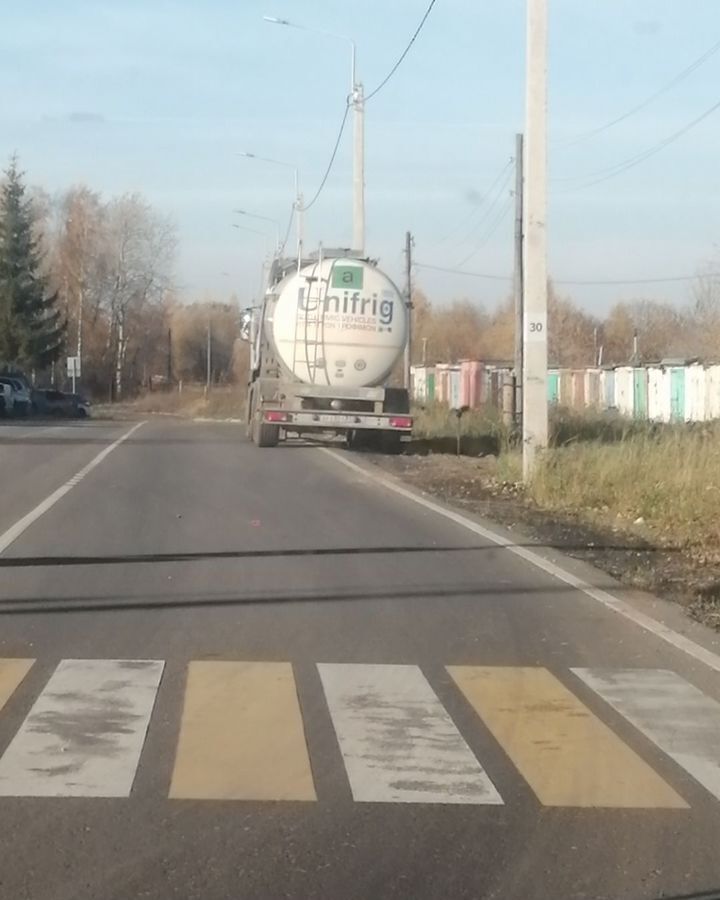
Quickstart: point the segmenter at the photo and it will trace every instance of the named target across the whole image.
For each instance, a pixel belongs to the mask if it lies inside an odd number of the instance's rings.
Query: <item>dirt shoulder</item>
[[[368,461],[423,491],[455,506],[475,513],[515,531],[519,536],[559,550],[568,555],[592,564],[630,587],[647,591],[682,605],[692,617],[720,631],[720,564],[698,559],[679,547],[661,542],[649,535],[642,525],[604,517],[591,510],[561,512],[544,510],[526,496],[520,485],[501,480],[496,457],[469,458],[442,454],[390,456],[367,454]]]

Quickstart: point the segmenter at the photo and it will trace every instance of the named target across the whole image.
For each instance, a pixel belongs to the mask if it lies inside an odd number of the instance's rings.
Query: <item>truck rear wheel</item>
[[[276,425],[265,423],[256,418],[253,422],[253,433],[252,438],[258,447],[264,448],[277,446],[279,439],[280,426]]]

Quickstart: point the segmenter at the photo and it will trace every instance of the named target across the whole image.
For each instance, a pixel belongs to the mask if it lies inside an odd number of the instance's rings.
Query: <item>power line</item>
[[[589,285],[637,285],[661,283],[673,283],[693,281],[701,277],[719,277],[720,273],[713,273],[711,272],[691,275],[654,278],[627,279],[591,280],[566,280],[554,282],[560,285],[574,286]]]
[[[621,115],[602,125],[580,135],[571,140],[560,143],[560,147],[567,147],[576,145],[589,139],[613,127],[644,109],[661,96],[673,88],[691,74],[720,49],[720,41],[718,41],[693,62],[659,89],[644,100]]]
[[[413,264],[416,268],[426,269],[448,273],[464,275],[484,279],[498,281],[512,281],[512,276],[504,276],[492,274],[486,274],[474,272],[470,272],[454,268],[440,266],[414,261]]]
[[[350,102],[346,98],[346,104],[341,124],[335,143],[328,165],[320,184],[314,196],[308,203],[303,205],[303,211],[306,211],[312,207],[319,197],[326,183],[335,160],[343,133],[345,128],[350,107]]]
[[[500,201],[509,185],[512,177],[512,172],[508,170],[506,176],[500,185],[497,193],[491,202],[483,211],[480,217],[472,226],[465,236],[458,242],[461,245],[469,241],[490,218],[498,203]],[[513,161],[512,159],[508,165],[512,165]]]
[[[279,253],[283,253],[288,241],[294,218],[296,211],[296,207],[294,203],[291,208],[291,211],[286,231],[285,236],[281,245],[279,249]]]
[[[617,176],[643,162],[659,152],[687,133],[720,108],[720,100],[696,118],[660,142],[635,156],[613,166],[582,176],[569,176],[553,180],[558,181],[571,181],[585,179],[592,179],[584,183],[567,188],[567,192],[578,190],[593,186]]]
[[[480,197],[475,208],[471,212],[460,224],[455,226],[441,238],[433,243],[430,247],[435,247],[446,241],[472,221],[479,211],[486,212],[482,206],[500,181],[503,176],[508,170],[515,160],[511,158],[498,173],[488,188]]]
[[[553,280],[554,284],[565,286],[573,286],[636,285],[693,281],[698,278],[706,277],[720,277],[720,272],[707,272],[689,275],[653,278],[593,280]],[[513,276],[505,276],[467,271],[457,268],[439,266],[415,261],[414,267],[483,279],[501,281],[511,281]]]
[[[384,79],[372,92],[365,96],[365,103],[376,95],[388,82],[397,70],[407,55],[421,31],[437,0],[431,0],[418,26],[400,57]]]
[[[506,217],[513,205],[513,200],[510,198],[495,217],[492,221],[478,244],[474,248],[459,264],[460,267],[464,266],[476,253],[486,245],[491,237],[497,230]]]

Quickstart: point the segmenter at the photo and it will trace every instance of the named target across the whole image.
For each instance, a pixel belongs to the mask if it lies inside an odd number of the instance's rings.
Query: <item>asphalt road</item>
[[[239,426],[156,419],[141,426],[93,465],[93,460],[130,430],[128,421],[0,426],[0,899],[65,900],[132,898],[363,898],[657,898],[720,887],[720,675],[713,668],[491,541],[368,478],[318,447],[292,446],[260,451],[245,441]],[[635,609],[658,616],[712,650],[712,636],[660,606],[631,597]]]

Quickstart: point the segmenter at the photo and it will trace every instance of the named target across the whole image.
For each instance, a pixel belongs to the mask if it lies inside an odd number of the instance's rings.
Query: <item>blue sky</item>
[[[349,81],[349,48],[344,42],[263,22],[267,14],[351,36],[358,42],[358,72],[368,93],[386,75],[422,16],[428,0],[368,0],[352,3],[321,0],[29,0],[4,8],[0,45],[0,159],[17,150],[29,181],[54,193],[81,181],[107,195],[138,190],[175,222],[178,230],[178,278],[186,297],[237,293],[244,302],[256,294],[261,260],[272,239],[231,228],[232,221],[263,229],[264,223],[232,217],[235,206],[286,222],[292,200],[292,171],[238,157],[242,150],[298,164],[306,197],[316,192],[339,125]],[[597,186],[575,191],[573,178],[607,168],[659,143],[719,100],[720,52],[640,113],[589,140],[567,143],[640,103],[720,39],[718,0],[550,0],[550,270],[558,281],[659,277],[691,274],[719,254],[720,221],[718,148],[720,111],[643,164]],[[483,273],[508,275],[512,265],[512,220],[509,196],[501,178],[496,206],[488,214],[478,201],[513,155],[514,134],[524,126],[525,0],[438,0],[424,30],[395,77],[366,107],[367,249],[400,281],[405,230],[414,232],[418,261]],[[324,193],[306,218],[308,240],[348,246],[351,236],[351,133],[348,129]],[[437,301],[466,296],[491,306],[508,292],[506,283],[420,270],[417,280]],[[688,284],[561,287],[589,310],[601,312],[616,300],[643,296],[683,300]],[[496,216],[509,211],[479,248]]]

